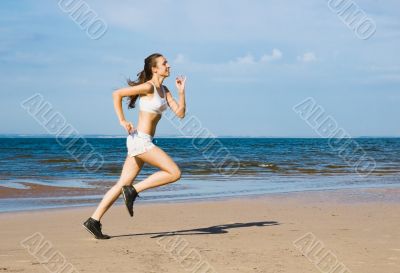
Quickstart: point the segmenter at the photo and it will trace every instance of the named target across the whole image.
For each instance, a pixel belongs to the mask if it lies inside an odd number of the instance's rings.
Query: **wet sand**
[[[0,221],[2,242],[0,246],[0,272],[103,272],[283,272],[287,273],[318,272],[357,272],[370,273],[383,272],[391,273],[400,272],[400,189],[392,189],[367,189],[293,193],[190,202],[149,203],[141,204],[139,198],[135,208],[135,216],[130,218],[125,207],[117,205],[111,208],[102,220],[104,232],[114,237],[109,240],[95,240],[81,225],[95,207],[74,208],[0,214]]]

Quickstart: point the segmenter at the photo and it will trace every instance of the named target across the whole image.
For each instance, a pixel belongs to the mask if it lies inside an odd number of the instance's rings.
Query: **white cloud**
[[[386,83],[396,82],[400,82],[400,66],[398,65],[377,65],[373,64],[375,65],[358,66],[357,69],[361,72],[363,76],[362,79],[362,83],[367,84],[371,84],[371,83],[375,84]],[[365,77],[366,73],[368,73],[368,77]]]
[[[275,60],[281,59],[283,55],[281,51],[278,49],[274,48],[271,55],[265,54],[261,57],[260,62],[267,62]]]
[[[307,63],[316,61],[317,59],[317,58],[314,52],[307,52],[302,55],[297,57],[297,60],[301,62]]]
[[[229,63],[238,64],[255,64],[255,62],[254,57],[250,54],[248,54],[242,57],[238,57],[235,61]]]
[[[158,5],[154,5],[150,7],[150,3],[140,2],[120,1],[117,5],[107,2],[103,2],[100,1],[96,2],[91,2],[91,8],[94,10],[99,12],[99,16],[109,25],[113,25],[137,31],[154,28],[158,22],[153,18],[158,18],[161,14],[163,8]]]
[[[250,5],[244,1],[233,2],[225,0],[217,2],[208,0],[204,1],[176,1],[168,0],[158,1],[156,6],[151,2],[134,2],[126,0],[120,0],[117,4],[107,1],[92,1],[93,9],[99,11],[99,15],[110,25],[121,27],[140,32],[152,29],[157,29],[161,26],[160,21],[169,26],[156,33],[159,38],[168,39],[173,35],[178,39],[194,41],[217,41],[231,42],[245,39],[249,41],[264,41],[279,40],[299,43],[308,41],[320,32],[321,24],[315,24],[315,21],[322,22],[331,28],[331,22],[324,17],[332,12],[317,0],[296,2],[290,1],[276,1],[269,3],[262,1],[255,1]],[[291,18],[293,24],[287,24],[287,18]],[[235,14],[235,16],[221,16],[221,14]],[[298,29],[307,29],[307,32],[299,32]],[[285,25],[284,32],[279,26]],[[332,33],[328,36],[332,38]]]
[[[281,59],[283,55],[281,51],[278,49],[274,48],[272,51],[271,55],[265,54],[264,53],[258,61],[256,61],[254,56],[253,55],[249,53],[242,57],[237,57],[236,60],[228,62],[231,64],[256,64],[269,62],[275,60]]]
[[[0,55],[0,61],[3,61],[13,63],[23,64],[42,65],[49,65],[57,61],[62,58],[57,58],[53,57],[49,54],[44,53],[44,52],[35,53],[27,52],[18,51],[14,52],[10,52],[2,55],[1,57]]]
[[[381,72],[400,72],[400,65],[377,65],[373,64],[375,65],[361,66],[356,67],[360,70],[364,71]]]

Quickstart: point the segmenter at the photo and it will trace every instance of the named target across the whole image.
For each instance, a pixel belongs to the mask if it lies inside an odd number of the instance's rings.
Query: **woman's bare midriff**
[[[138,123],[136,127],[137,130],[150,135],[153,136],[155,135],[156,126],[161,118],[160,114],[142,111],[139,111]]]

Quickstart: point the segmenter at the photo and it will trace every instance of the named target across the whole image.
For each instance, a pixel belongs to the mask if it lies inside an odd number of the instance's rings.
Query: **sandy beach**
[[[104,233],[114,236],[109,240],[94,240],[81,224],[94,210],[90,207],[0,214],[2,242],[0,260],[0,272],[96,272],[289,272],[297,273],[308,272],[334,272],[393,273],[400,272],[400,217],[399,188],[389,189],[374,189],[329,191],[266,195],[251,197],[185,202],[142,204],[135,204],[135,216],[130,218],[125,208],[119,205],[112,207],[102,220]]]
[[[400,115],[400,1],[210,1],[21,1],[0,1],[0,121],[0,273],[369,273],[400,273],[400,132],[397,119]],[[124,204],[132,201],[135,197],[134,212]],[[134,185],[128,191],[120,185]]]

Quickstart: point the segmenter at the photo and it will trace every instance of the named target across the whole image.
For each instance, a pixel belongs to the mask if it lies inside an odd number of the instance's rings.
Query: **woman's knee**
[[[181,171],[179,167],[174,167],[176,168],[171,169],[169,172],[171,176],[171,180],[173,180],[170,182],[174,182],[180,179],[181,177]]]

